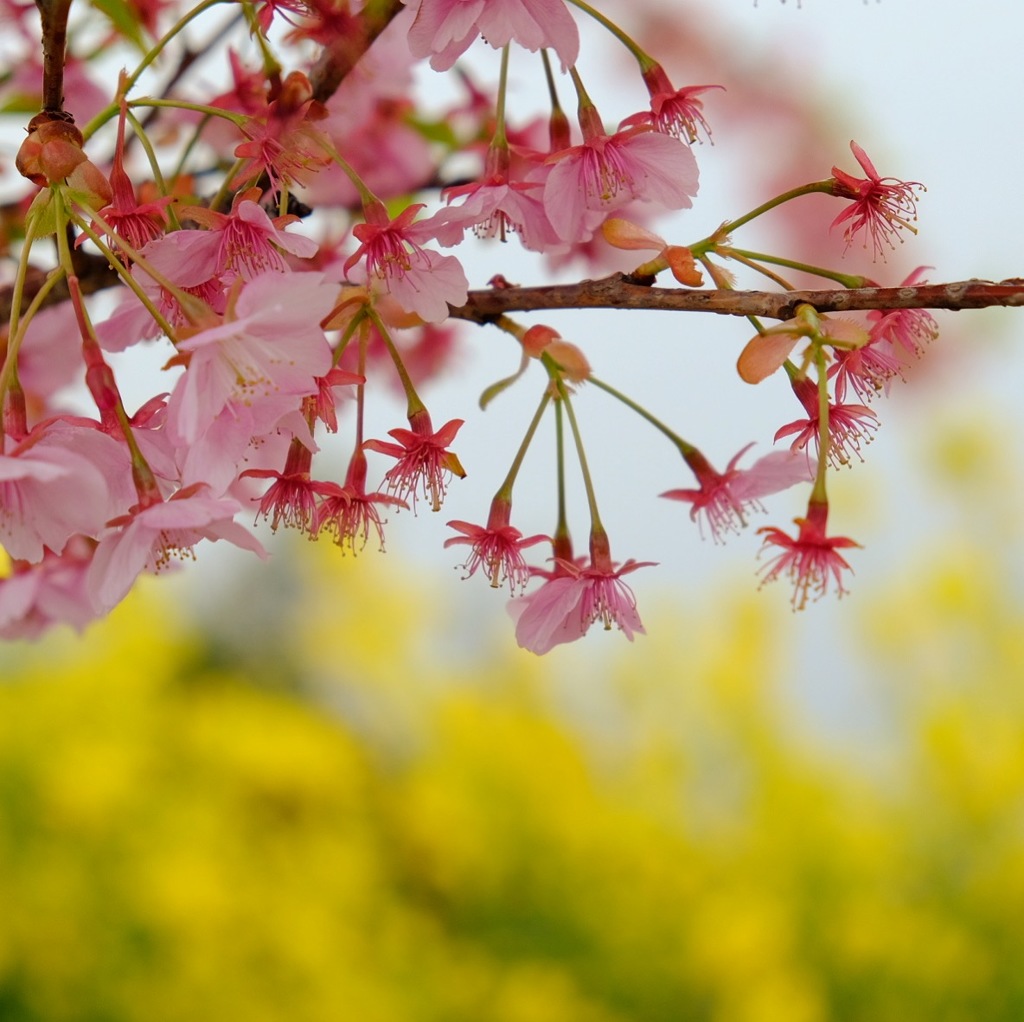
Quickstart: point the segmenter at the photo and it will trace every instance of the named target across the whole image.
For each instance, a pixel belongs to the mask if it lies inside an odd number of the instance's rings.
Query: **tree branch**
[[[956,310],[1024,306],[1024,277],[995,282],[974,279],[959,282],[890,288],[834,289],[779,292],[655,288],[621,273],[596,280],[534,287],[498,287],[488,290],[471,291],[466,305],[451,309],[451,317],[484,324],[506,313],[562,309],[603,308],[704,312],[735,316],[758,316],[785,321],[793,317],[799,304],[809,304],[822,313],[872,310],[921,309]]]

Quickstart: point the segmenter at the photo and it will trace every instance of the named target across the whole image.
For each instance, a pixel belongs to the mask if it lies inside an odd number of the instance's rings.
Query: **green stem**
[[[573,436],[585,488],[591,519],[591,533],[604,533],[604,529],[600,519],[596,496],[585,453],[582,438],[570,399],[568,389],[559,377],[553,377],[559,395],[560,401],[564,405]]]
[[[420,412],[426,411],[426,407],[420,399],[406,368],[387,328],[375,310],[371,307],[367,307],[366,314],[373,322],[386,346],[393,362],[407,399],[407,414],[409,418]]]
[[[713,234],[692,245],[687,246],[696,258],[709,251],[716,250],[721,241],[730,233],[776,207],[801,196],[818,192],[832,195],[833,187],[832,179],[809,183],[787,191],[769,200],[735,220],[727,221]]]
[[[640,405],[612,386],[591,375],[588,379],[588,382],[609,394],[643,418],[663,434],[680,452],[684,457],[697,452],[697,448],[686,441]]]
[[[492,148],[507,149],[508,144],[505,125],[505,113],[510,43],[503,46],[495,111],[495,131],[491,143]]]
[[[495,500],[503,500],[511,504],[513,487],[523,461],[548,404],[551,399],[550,388],[545,388],[542,398],[510,467],[505,479],[495,495]]]
[[[583,0],[570,0],[568,1],[599,23],[624,45],[637,60],[642,70],[646,70],[655,63],[643,49],[627,34],[617,25],[599,11]]]
[[[826,475],[831,443],[829,424],[829,397],[827,371],[824,348],[817,344],[814,357],[818,380],[819,438],[818,463],[810,500],[816,503],[827,503]]]
[[[827,279],[833,280],[847,288],[854,289],[868,286],[868,280],[864,277],[827,269],[810,264],[757,252],[729,247],[719,247],[716,251],[724,257],[729,258],[739,256],[744,258],[786,267]]]

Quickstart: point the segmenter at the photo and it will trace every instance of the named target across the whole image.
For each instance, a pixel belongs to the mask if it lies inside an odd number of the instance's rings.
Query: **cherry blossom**
[[[427,322],[439,322],[447,317],[449,304],[457,306],[466,302],[468,283],[459,261],[454,256],[444,256],[421,247],[421,242],[433,236],[433,225],[428,222],[414,223],[416,215],[424,204],[410,205],[392,221],[381,203],[372,203],[365,208],[366,222],[355,226],[352,231],[361,244],[344,265],[346,273],[362,259],[370,279],[377,282],[407,311],[417,315]]]
[[[73,536],[59,556],[48,549],[40,562],[13,561],[11,574],[0,580],[0,639],[35,639],[55,625],[68,624],[79,632],[97,616],[88,597],[85,574],[90,566],[94,543],[82,536]]]
[[[354,555],[365,547],[372,530],[376,534],[379,550],[384,551],[384,535],[380,507],[408,508],[406,501],[378,492],[366,493],[367,461],[362,451],[356,451],[350,462],[344,486],[329,482],[315,484],[320,499],[316,520],[316,532],[322,531],[332,535],[337,546],[344,551],[346,547]]]
[[[188,367],[172,393],[168,406],[169,428],[184,444],[194,443],[231,400],[256,405],[261,399],[281,395],[301,396],[318,393],[317,377],[325,375],[331,367],[331,351],[319,323],[332,309],[337,291],[318,273],[277,273],[270,271],[255,277],[243,286],[227,320],[179,342],[179,350],[189,353]]]
[[[195,559],[193,547],[202,539],[214,541],[222,539],[265,558],[266,554],[261,544],[243,527],[232,520],[243,507],[235,500],[211,496],[208,487],[198,484],[181,490],[168,500],[145,507],[136,506],[129,514],[113,521],[97,547],[87,575],[87,584],[92,604],[98,613],[107,613],[122,600],[141,571],[161,572],[175,559]]]
[[[235,196],[230,214],[225,214],[202,207],[182,206],[179,214],[207,228],[207,232],[199,232],[199,237],[206,238],[215,251],[213,258],[216,273],[232,270],[244,279],[249,280],[268,270],[283,272],[289,268],[281,252],[308,259],[316,254],[319,245],[311,239],[284,231],[285,227],[300,220],[294,215],[270,217],[258,203],[259,189],[250,189]]]
[[[576,24],[562,0],[417,0],[415,19],[409,31],[409,45],[414,55],[420,58],[430,56],[430,66],[439,71],[449,69],[478,36],[482,36],[496,50],[513,41],[530,50],[554,48],[565,69],[576,63],[579,49],[579,38]]]
[[[826,533],[828,503],[811,500],[808,505],[806,517],[793,520],[798,527],[798,533],[795,539],[777,527],[767,527],[757,530],[765,536],[762,554],[774,548],[780,549],[761,569],[762,585],[783,576],[788,577],[794,586],[792,602],[794,610],[803,610],[809,599],[817,599],[825,595],[831,582],[840,597],[846,592],[843,582],[843,572],[853,569],[837,550],[860,546],[854,540],[844,537],[828,537]]]
[[[398,428],[390,430],[389,435],[397,442],[393,443],[377,440],[369,440],[364,443],[363,448],[397,458],[397,463],[384,475],[388,491],[415,510],[418,495],[430,501],[432,511],[439,511],[446,493],[447,483],[453,475],[463,478],[466,474],[455,454],[447,450],[464,422],[459,419],[450,420],[435,433],[428,413],[424,410],[410,417],[411,429]]]
[[[866,405],[829,402],[828,409],[829,449],[828,460],[836,468],[850,463],[852,455],[863,461],[861,447],[872,439],[872,435],[878,427],[877,415]],[[807,412],[807,418],[795,420],[779,428],[774,435],[775,441],[796,434],[791,446],[792,451],[804,450],[811,440],[820,455],[820,412],[818,384],[806,377],[791,380],[792,389]]]
[[[632,591],[622,576],[654,563],[629,560],[617,568],[610,560],[601,558],[585,567],[559,560],[558,566],[562,573],[545,581],[538,590],[510,603],[509,612],[516,621],[516,640],[521,647],[541,656],[558,645],[575,641],[585,635],[596,621],[600,621],[606,631],[616,625],[631,642],[635,634],[645,634]]]
[[[762,510],[759,499],[802,482],[811,482],[814,465],[805,457],[793,451],[772,452],[762,457],[747,469],[738,469],[738,461],[755,445],[751,443],[741,449],[729,462],[723,473],[718,473],[701,453],[695,450],[684,457],[697,477],[699,488],[675,489],[661,493],[661,497],[691,503],[690,518],[698,523],[702,536],[705,521],[715,542],[723,542],[725,532],[738,532],[740,527],[745,525],[745,514],[751,510]]]
[[[850,148],[867,177],[859,179],[833,166],[833,194],[855,200],[832,221],[831,228],[845,223],[844,238],[848,247],[856,235],[863,231],[869,236],[875,257],[882,254],[884,244],[892,248],[901,228],[917,233],[911,222],[917,219],[915,190],[924,190],[924,186],[917,182],[907,182],[894,178],[881,178],[865,151],[855,142],[851,141]]]
[[[512,593],[524,589],[532,574],[521,551],[551,538],[541,534],[525,538],[519,530],[510,524],[511,505],[510,501],[494,498],[486,527],[462,521],[452,521],[447,524],[461,534],[446,540],[444,546],[468,545],[471,552],[462,566],[466,573],[464,577],[469,579],[479,568],[486,575],[492,588],[497,588],[506,580]]]
[[[608,213],[635,200],[657,203],[668,209],[689,208],[698,189],[698,170],[695,158],[689,148],[677,139],[651,130],[648,126],[641,125],[628,128],[611,135],[593,134],[582,143],[549,157],[550,168],[544,186],[544,205],[552,224],[562,240],[576,241],[595,228]]]
[[[8,443],[6,454],[0,455],[0,542],[12,558],[36,562],[42,558],[46,549],[59,554],[74,534],[99,537],[108,519],[126,510],[131,489],[129,462],[121,446],[100,430],[98,424],[71,420],[59,420],[38,425],[21,443]]]
[[[661,65],[656,63],[642,74],[650,95],[650,113],[644,112],[629,117],[623,124],[650,123],[659,131],[683,139],[692,144],[698,140],[701,130],[710,142],[711,131],[703,112],[703,103],[699,96],[710,89],[723,89],[721,85],[708,85],[688,86],[676,89]]]

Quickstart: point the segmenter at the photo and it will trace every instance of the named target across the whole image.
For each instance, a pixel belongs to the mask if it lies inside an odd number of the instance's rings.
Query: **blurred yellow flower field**
[[[878,719],[824,732],[792,684],[796,660],[785,603],[746,591],[705,601],[700,614],[729,624],[731,642],[696,620],[684,652],[671,627],[672,607],[651,618],[651,635],[600,663],[486,651],[447,660],[439,654],[437,607],[425,588],[379,559],[292,558],[301,575],[277,580],[290,611],[268,609],[245,578],[232,590],[252,619],[243,627],[168,601],[191,591],[165,583],[145,588],[87,636],[5,648],[0,696],[0,1018],[5,1022],[202,1022],[225,1019],[378,1022],[816,1022],[828,1020],[1016,1020],[1024,1017],[1024,640],[1012,566],[998,551],[946,538],[913,573],[858,592],[839,618],[863,653],[855,681]],[[1001,485],[985,450],[948,447],[938,468],[955,490],[967,476],[974,496]]]

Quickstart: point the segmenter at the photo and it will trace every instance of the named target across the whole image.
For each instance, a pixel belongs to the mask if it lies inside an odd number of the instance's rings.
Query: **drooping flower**
[[[194,547],[201,539],[226,540],[263,558],[267,556],[262,546],[245,528],[234,521],[234,517],[243,507],[231,498],[214,498],[205,484],[194,484],[177,492],[169,499],[143,508],[138,506],[127,515],[112,521],[96,549],[87,576],[87,583],[93,605],[99,614],[106,614],[123,599],[142,570],[161,572],[175,559],[194,559]]]
[[[0,543],[11,557],[37,563],[48,549],[58,554],[75,534],[96,538],[102,533],[107,520],[127,508],[132,492],[129,460],[121,445],[104,433],[97,423],[86,420],[52,420],[35,426],[26,438],[15,444],[8,436],[5,454],[0,455]]]
[[[554,49],[566,69],[576,63],[579,49],[578,28],[562,0],[418,0],[414,22],[409,31],[409,46],[414,55],[419,58],[430,56],[431,67],[439,71],[448,70],[477,37],[482,35],[492,47],[499,49],[513,41],[533,52],[544,47]]]
[[[600,621],[606,631],[616,625],[631,642],[635,634],[645,634],[633,592],[622,576],[654,563],[628,560],[619,567],[611,560],[607,537],[602,533],[591,535],[591,555],[589,565],[557,557],[555,563],[556,569],[539,589],[509,604],[509,612],[516,621],[516,638],[519,646],[541,655],[558,645],[574,641],[582,637],[596,621]]]
[[[226,321],[179,342],[179,350],[190,353],[188,368],[175,387],[168,405],[169,425],[174,436],[184,444],[194,443],[231,401],[255,405],[264,399],[288,395],[298,397],[318,393],[316,379],[331,370],[331,350],[319,323],[333,308],[337,287],[325,282],[320,273],[280,273],[268,271],[243,285]]]
[[[304,185],[323,167],[330,163],[330,144],[315,123],[326,115],[323,106],[314,100],[310,82],[303,73],[293,71],[287,75],[276,98],[268,104],[265,111],[247,119],[240,128],[248,140],[236,146],[233,154],[244,162],[230,183],[230,187],[237,188],[256,181],[265,173],[275,190],[296,184]]]
[[[352,231],[361,244],[344,265],[346,273],[362,259],[369,279],[383,286],[405,311],[413,313],[428,322],[440,322],[448,317],[448,304],[456,306],[464,304],[468,293],[468,282],[458,260],[421,247],[422,242],[433,236],[433,226],[427,221],[414,223],[416,215],[424,204],[412,204],[392,220],[381,203],[375,202],[364,207],[366,222],[355,226]]]
[[[271,529],[275,532],[280,525],[297,529],[315,540],[317,533],[317,497],[316,484],[310,478],[313,452],[301,441],[292,439],[283,471],[264,469],[249,469],[241,473],[240,478],[265,478],[273,481],[260,500],[257,516],[270,520]]]
[[[87,594],[86,575],[95,545],[83,536],[73,536],[59,555],[47,550],[40,562],[14,561],[11,574],[0,580],[0,639],[35,639],[54,625],[67,624],[79,632],[97,616]]]
[[[867,314],[872,323],[871,339],[887,341],[897,352],[916,358],[922,354],[927,344],[938,336],[939,330],[934,318],[926,309],[899,309],[887,311],[873,310]],[[928,267],[919,266],[901,282],[900,287],[912,287],[924,282],[921,276]]]
[[[738,469],[738,462],[755,444],[745,445],[731,460],[723,473],[717,472],[697,449],[684,458],[697,477],[699,488],[675,489],[661,493],[661,497],[691,503],[690,518],[698,523],[702,534],[705,521],[715,543],[724,541],[723,532],[737,532],[745,523],[745,514],[752,510],[763,510],[759,499],[802,482],[811,482],[815,464],[794,451],[772,452],[759,459],[749,469]]]
[[[837,594],[841,597],[846,591],[843,582],[843,571],[853,571],[838,550],[861,545],[846,537],[828,537],[826,533],[828,503],[811,500],[808,505],[806,517],[794,519],[799,534],[794,538],[777,527],[767,527],[757,530],[765,536],[762,552],[778,547],[779,551],[761,570],[761,586],[782,576],[788,577],[794,586],[792,605],[795,610],[803,610],[809,599],[818,599],[825,595],[830,583],[834,584]]]
[[[611,135],[587,131],[584,143],[549,156],[550,167],[544,186],[544,204],[550,221],[562,239],[572,242],[581,240],[600,223],[608,213],[635,200],[653,202],[669,209],[689,208],[698,189],[699,172],[690,148],[677,139],[652,130],[647,125],[638,125]]]
[[[863,461],[861,447],[869,442],[878,426],[877,415],[866,405],[829,402],[828,410],[829,447],[828,460],[836,468],[850,463],[852,455]],[[805,376],[790,380],[792,389],[807,412],[807,418],[795,420],[781,427],[775,434],[774,441],[796,434],[791,446],[792,451],[804,450],[810,441],[814,442],[816,451],[820,456],[820,409],[817,383]]]
[[[833,183],[832,195],[854,200],[852,204],[841,211],[831,224],[832,228],[845,223],[844,238],[848,247],[856,235],[865,230],[870,238],[874,256],[882,254],[884,245],[894,248],[894,241],[902,228],[917,233],[913,223],[917,218],[915,190],[923,192],[924,186],[918,182],[908,182],[893,178],[882,178],[865,152],[856,142],[850,141],[851,150],[867,177],[857,178],[836,167],[832,167]]]
[[[538,182],[512,182],[501,176],[493,176],[477,182],[445,189],[443,193],[446,202],[465,197],[462,205],[446,206],[431,218],[435,225],[437,239],[444,247],[461,243],[467,229],[472,229],[476,237],[506,239],[509,234],[517,234],[525,248],[543,253],[563,244],[550,222],[542,200],[542,185]]]
[[[469,579],[479,568],[486,575],[492,588],[497,588],[506,580],[512,593],[524,589],[532,574],[521,551],[540,542],[550,541],[550,537],[540,534],[525,538],[519,530],[510,525],[511,502],[496,498],[492,503],[487,524],[483,527],[462,521],[452,521],[447,524],[463,535],[448,538],[444,544],[445,548],[458,545],[468,545],[472,550],[462,566],[466,573],[464,577]]]
[[[411,429],[398,428],[388,431],[395,443],[368,439],[363,448],[397,458],[397,463],[384,475],[387,490],[404,503],[410,503],[415,512],[418,496],[430,501],[432,511],[439,511],[446,493],[447,484],[453,475],[464,478],[466,473],[454,452],[447,450],[465,420],[451,419],[435,433],[428,412],[424,409],[410,417]]]
[[[659,131],[685,140],[692,144],[698,140],[700,131],[711,142],[711,131],[703,112],[703,103],[699,96],[708,90],[725,88],[719,85],[688,86],[676,89],[661,65],[656,63],[642,74],[650,96],[650,112],[642,112],[627,118],[623,124],[650,123]]]
[[[317,254],[318,246],[311,238],[285,232],[284,228],[300,219],[293,214],[271,218],[258,203],[259,190],[254,188],[235,195],[230,213],[226,214],[205,207],[183,206],[179,214],[195,221],[208,229],[205,235],[216,254],[214,258],[217,273],[232,270],[247,281],[269,270],[284,272],[288,269],[282,251],[305,259]]]
[[[384,552],[383,522],[379,507],[408,508],[406,501],[378,492],[366,493],[367,464],[365,456],[360,449],[354,453],[349,465],[344,486],[329,482],[315,484],[320,501],[317,512],[316,529],[333,535],[335,544],[343,551],[347,548],[354,555],[366,546],[371,530],[377,535],[379,551]]]

